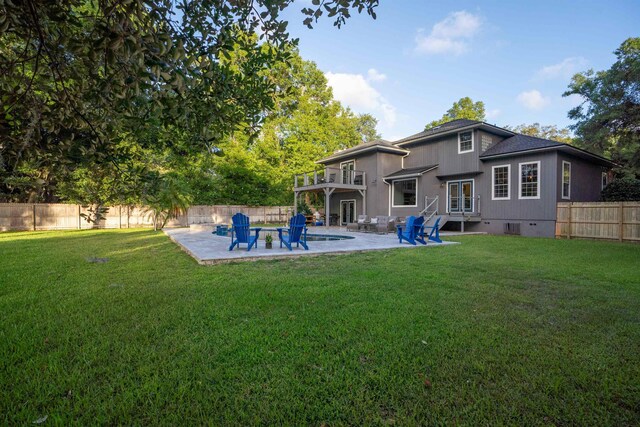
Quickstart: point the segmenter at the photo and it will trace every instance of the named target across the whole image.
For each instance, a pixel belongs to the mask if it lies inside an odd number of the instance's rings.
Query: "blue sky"
[[[466,96],[485,102],[488,122],[501,126],[535,122],[565,126],[571,124],[566,112],[580,100],[562,97],[573,73],[591,68],[598,70],[607,69],[616,60],[613,52],[627,37],[640,37],[640,1],[473,1],[444,2],[397,0],[381,0],[375,21],[365,15],[356,15],[339,31],[326,16],[312,31],[301,25],[303,16],[297,11],[310,0],[300,0],[287,12],[292,36],[300,38],[300,51],[303,58],[314,61],[326,75],[337,99],[357,112],[369,112],[379,119],[378,130],[385,139],[393,140],[421,131],[426,123],[441,116],[459,98]]]

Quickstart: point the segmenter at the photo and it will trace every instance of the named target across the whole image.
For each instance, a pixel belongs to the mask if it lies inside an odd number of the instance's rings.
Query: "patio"
[[[228,250],[231,240],[229,236],[218,236],[212,233],[212,227],[202,228],[177,228],[164,230],[166,235],[201,264],[214,264],[224,262],[262,259],[269,258],[274,259],[308,255],[357,252],[398,248],[423,248],[459,244],[455,242],[442,241],[443,243],[428,242],[428,245],[419,245],[415,246],[405,243],[399,245],[397,236],[392,233],[383,235],[371,233],[350,232],[344,227],[309,227],[309,234],[326,236],[337,235],[352,237],[352,239],[325,241],[310,241],[308,252],[301,247],[290,251],[284,247],[280,248],[277,233],[271,232],[274,238],[273,249],[265,249],[264,235],[261,231],[258,247],[248,252],[244,244],[240,249]],[[462,233],[453,233],[441,232],[440,236],[457,235]]]

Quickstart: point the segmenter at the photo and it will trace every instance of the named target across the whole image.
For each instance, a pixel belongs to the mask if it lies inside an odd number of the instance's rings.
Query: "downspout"
[[[391,199],[392,185],[383,178],[382,180],[385,184],[389,186],[388,195],[388,216],[391,216]]]

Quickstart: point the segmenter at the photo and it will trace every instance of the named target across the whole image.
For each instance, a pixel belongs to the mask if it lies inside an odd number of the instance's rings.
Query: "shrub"
[[[601,194],[602,201],[640,201],[640,180],[631,178],[622,178],[613,181],[604,188]]]
[[[297,209],[298,213],[301,213],[305,215],[311,215],[312,211],[308,204],[303,200],[299,200],[301,201],[298,201]]]

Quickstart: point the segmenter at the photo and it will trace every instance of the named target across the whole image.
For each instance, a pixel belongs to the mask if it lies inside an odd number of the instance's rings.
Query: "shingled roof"
[[[401,169],[388,175],[383,178],[385,179],[389,179],[403,177],[409,177],[418,176],[423,174],[438,167],[438,164],[431,165],[418,167],[413,168]]]
[[[369,142],[360,144],[356,146],[343,150],[337,152],[321,160],[317,161],[317,163],[325,163],[336,160],[351,155],[370,150],[377,150],[400,154],[404,155],[408,153],[408,151],[400,147],[398,147],[385,140],[380,139]]]
[[[458,119],[427,129],[423,131],[402,139],[394,142],[395,145],[414,140],[418,140],[420,139],[438,134],[447,132],[466,127],[484,123],[482,122],[473,120],[465,119]]]
[[[485,151],[480,157],[484,157],[530,150],[546,148],[558,146],[569,145],[557,141],[549,140],[526,135],[518,134],[494,144]]]
[[[481,159],[503,156],[507,156],[539,150],[557,150],[567,152],[582,158],[587,158],[607,166],[615,166],[616,164],[608,159],[566,143],[520,134],[517,134],[513,136],[498,142],[489,147],[485,152],[480,155]]]

